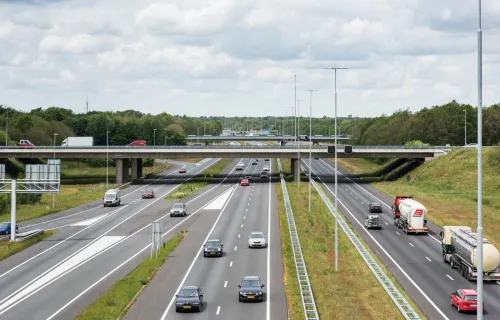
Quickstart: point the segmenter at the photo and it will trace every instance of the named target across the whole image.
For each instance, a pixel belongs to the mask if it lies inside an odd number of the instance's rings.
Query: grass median
[[[208,183],[209,182],[187,182],[187,183],[180,185],[174,193],[172,193],[165,197],[165,199],[169,200],[170,199],[181,199],[205,187]]]
[[[123,318],[133,304],[138,298],[143,289],[155,275],[158,270],[167,260],[172,252],[176,249],[187,233],[182,231],[170,240],[166,242],[165,246],[160,249],[157,259],[150,259],[149,257],[125,277],[119,280],[105,293],[99,297],[88,307],[77,316],[74,320],[114,320]]]
[[[48,231],[44,231],[44,233],[36,236],[30,239],[20,242],[11,242],[7,240],[0,241],[0,261],[21,251],[55,234],[58,230],[50,230]]]
[[[308,213],[308,183],[302,183],[299,188],[295,183],[287,183],[288,191],[294,214],[295,221],[302,249],[318,310],[320,317],[324,319],[404,319],[399,310],[387,294],[341,228],[339,226],[339,271],[335,272],[334,218],[317,192],[313,188],[311,202],[311,214]],[[277,185],[279,203],[280,229],[282,241],[282,252],[285,269],[285,286],[291,320],[304,319],[301,297],[288,229],[288,225],[281,186]],[[389,275],[388,271],[383,267],[385,272]]]

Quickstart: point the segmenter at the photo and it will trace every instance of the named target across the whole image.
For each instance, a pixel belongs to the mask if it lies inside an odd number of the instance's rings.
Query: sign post
[[[152,258],[153,254],[155,254],[155,258],[158,258],[158,251],[160,250],[161,244],[162,227],[162,223],[160,222],[153,222],[152,225],[152,240],[151,253],[150,258]]]

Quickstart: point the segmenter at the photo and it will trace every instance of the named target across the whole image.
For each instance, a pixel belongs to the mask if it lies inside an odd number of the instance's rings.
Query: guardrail
[[[365,261],[374,275],[396,305],[404,317],[409,320],[416,320],[421,318],[419,316],[414,310],[405,298],[394,284],[387,276],[368,250],[351,229],[340,213],[335,211],[335,208],[330,199],[325,194],[316,181],[311,180],[313,186],[327,206],[332,214],[338,222],[344,232],[353,244],[361,256]]]
[[[35,149],[62,150],[115,150],[119,149],[124,150],[146,150],[169,149],[177,149],[181,150],[186,149],[293,149],[297,149],[297,145],[287,145],[283,146],[275,145],[252,145],[248,146],[232,145],[213,145],[211,146],[156,146],[138,147],[116,146],[111,146],[71,147],[71,148],[59,146],[39,146],[31,147],[9,146],[1,146],[0,151],[5,150],[26,150],[26,151]],[[432,150],[455,149],[459,149],[463,148],[470,149],[475,149],[475,147],[453,146],[454,147],[444,146],[408,146],[386,145],[352,145],[353,150],[374,149],[390,149],[419,150]],[[311,146],[307,145],[301,145],[300,148],[307,148],[311,147],[314,150],[326,150],[329,146],[315,145]],[[340,144],[337,149],[344,150],[345,146]],[[488,148],[493,146],[483,146]]]
[[[29,231],[20,233],[16,233],[16,236],[15,241],[17,242],[21,242],[29,239],[44,233],[44,230],[42,229],[36,229]],[[0,236],[0,240],[8,240],[10,239],[10,235],[11,234],[7,235]]]
[[[288,194],[280,160],[281,159],[277,159],[280,176],[286,211],[287,218],[292,245],[294,256],[294,258],[301,294],[304,312],[306,319],[314,320],[318,320],[320,319],[318,314],[315,301],[314,296],[307,271],[306,264],[302,252],[300,244],[299,237],[297,232],[292,209]]]

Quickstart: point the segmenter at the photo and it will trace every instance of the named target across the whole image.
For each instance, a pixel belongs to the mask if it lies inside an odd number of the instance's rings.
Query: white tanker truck
[[[427,210],[422,204],[415,200],[409,197],[396,197],[395,203],[393,206],[393,217],[394,225],[403,230],[406,234],[428,234],[427,219]],[[394,210],[395,205],[398,210]]]
[[[471,228],[467,226],[445,226],[440,235],[442,246],[443,259],[445,263],[449,263],[452,268],[459,270],[463,277],[471,281],[477,281],[477,268],[478,264],[477,249],[478,245],[477,234],[472,232]],[[484,237],[482,244],[483,246],[483,277],[484,281],[496,281],[500,280],[499,266],[500,262],[500,253],[496,247]]]

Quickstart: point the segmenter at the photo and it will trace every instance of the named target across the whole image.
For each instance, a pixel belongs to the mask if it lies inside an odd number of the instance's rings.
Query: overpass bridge
[[[188,136],[185,141],[192,142],[201,142],[206,143],[210,142],[227,141],[274,141],[279,142],[283,141],[285,142],[294,141],[297,139],[296,136],[286,135],[272,136],[274,135],[260,136],[212,136],[207,135],[203,136]],[[335,136],[311,136],[311,140],[308,135],[299,135],[299,141],[308,141],[312,140],[313,143],[326,142],[331,142],[335,141]],[[340,135],[336,137],[338,141],[348,141],[353,137],[350,135]]]
[[[50,158],[67,159],[90,158],[111,158],[116,160],[116,174],[117,184],[126,182],[130,166],[132,171],[132,178],[142,177],[142,159],[147,158],[161,159],[198,158],[286,158],[292,160],[292,166],[296,165],[299,158],[309,158],[309,146],[299,146],[298,150],[296,146],[175,146],[135,147],[113,146],[75,147],[71,148],[58,146],[38,146],[31,148],[14,146],[16,147],[0,147],[0,159],[17,158]],[[337,158],[433,158],[446,153],[448,151],[446,147],[434,147],[430,146],[420,147],[392,146],[352,146],[352,151],[346,150],[346,146],[337,146]],[[333,158],[334,154],[329,151],[327,146],[311,146],[312,158]]]

